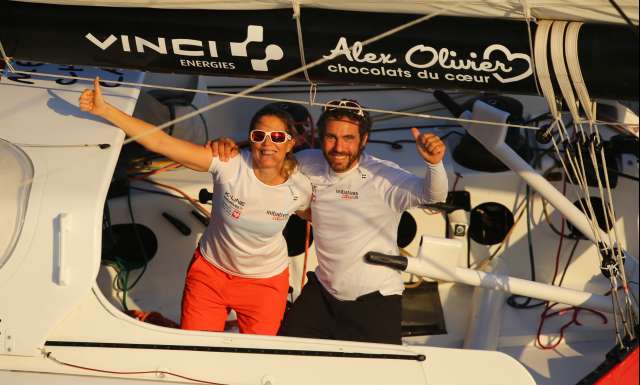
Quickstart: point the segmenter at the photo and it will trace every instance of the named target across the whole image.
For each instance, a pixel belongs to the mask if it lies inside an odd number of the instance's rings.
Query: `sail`
[[[451,0],[425,1],[405,0],[383,1],[377,0],[354,0],[346,2],[341,0],[298,0],[294,2],[303,7],[370,12],[392,13],[428,14],[447,9],[446,14],[452,16],[521,19],[530,11],[532,18],[541,19],[569,20],[625,24],[624,20],[616,11],[608,0],[526,0],[467,1]],[[19,0],[26,2],[72,5],[177,9],[243,10],[291,9],[292,0],[192,0],[188,1],[172,0],[112,0],[104,1],[82,0]],[[634,0],[617,0],[616,2],[627,16],[636,24],[638,23],[638,2]]]
[[[410,87],[472,90],[524,94],[538,94],[531,51],[532,36],[536,33],[535,23],[526,23],[520,20],[453,16],[439,16],[402,30],[366,46],[362,41],[417,19],[415,14],[304,8],[300,10],[300,30],[289,9],[237,10],[135,8],[53,5],[11,1],[6,7],[6,20],[0,27],[0,39],[8,55],[18,60],[40,61],[69,65],[89,65],[107,68],[131,68],[158,72],[271,78],[296,70],[303,65],[320,61],[324,62],[294,74],[292,78],[307,79],[313,82],[388,84]],[[579,60],[588,89],[594,97],[638,100],[638,46],[636,38],[627,25],[594,23],[582,25],[578,38]],[[230,7],[237,2],[201,2],[204,7]],[[102,2],[109,5],[123,5],[118,2]],[[169,7],[170,2],[158,3]]]

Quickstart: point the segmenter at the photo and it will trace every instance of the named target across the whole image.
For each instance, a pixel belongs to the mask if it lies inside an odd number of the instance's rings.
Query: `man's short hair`
[[[325,135],[326,124],[328,120],[335,120],[348,119],[358,123],[360,137],[362,138],[371,131],[372,123],[369,113],[355,100],[351,99],[341,99],[328,102],[323,109],[323,112],[319,118],[317,125],[321,138]]]

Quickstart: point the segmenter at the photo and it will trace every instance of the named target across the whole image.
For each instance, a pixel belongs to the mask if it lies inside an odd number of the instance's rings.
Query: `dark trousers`
[[[300,295],[286,314],[278,335],[301,337],[396,344],[401,344],[401,295],[384,296],[378,291],[363,295],[352,301],[343,301],[335,298],[319,283],[314,273],[308,272],[308,281]]]

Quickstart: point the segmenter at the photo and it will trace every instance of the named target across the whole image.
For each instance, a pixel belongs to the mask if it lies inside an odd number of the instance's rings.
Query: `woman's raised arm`
[[[79,106],[81,110],[103,118],[123,130],[128,136],[133,138],[147,149],[165,156],[170,159],[196,171],[207,171],[212,159],[211,151],[208,147],[199,145],[173,137],[153,125],[129,115],[106,102],[102,96],[99,78],[95,78],[93,90],[85,89],[79,99]]]

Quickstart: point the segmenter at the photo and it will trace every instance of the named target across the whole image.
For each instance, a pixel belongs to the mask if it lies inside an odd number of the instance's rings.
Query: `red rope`
[[[53,361],[62,365],[79,369],[103,373],[125,375],[152,374],[158,375],[159,374],[168,375],[191,381],[205,384],[218,385],[226,385],[221,383],[197,379],[182,375],[167,371],[162,370],[148,371],[119,371],[100,369],[82,366],[61,361],[51,356],[50,351],[44,355]]]
[[[548,313],[558,303],[547,303],[542,313],[541,313],[536,335],[536,342],[541,349],[548,350],[554,349],[564,340],[564,333],[567,328],[574,324],[578,326],[582,325],[577,318],[581,311],[586,311],[596,315],[601,318],[604,324],[608,323],[607,317],[602,313],[598,311],[586,308],[572,306]],[[562,325],[559,331],[560,336],[555,342],[549,345],[543,344],[541,340],[542,328],[547,319],[556,316],[560,316],[568,313],[573,312],[570,321]],[[560,238],[556,254],[553,278],[550,284],[555,285],[556,278],[559,270],[560,258],[564,237],[565,223],[566,223],[564,216],[561,221]],[[564,179],[562,193],[566,196],[566,179]],[[565,272],[571,261],[571,255],[566,263]],[[562,278],[558,285],[559,287],[562,283]]]
[[[195,208],[202,214],[209,219],[211,217],[211,213],[205,208],[197,201],[189,195],[180,189],[176,187],[166,184],[158,182],[148,178],[148,175],[141,176],[131,177],[131,179],[142,181],[159,186],[172,190],[178,193],[182,196]]]
[[[598,311],[591,309],[571,306],[573,307],[564,308],[550,313],[549,312],[557,303],[548,304],[547,305],[542,313],[537,332],[536,340],[540,348],[547,350],[555,349],[560,344],[564,338],[564,331],[570,326],[574,324],[578,326],[583,324],[577,319],[581,311],[586,311],[598,316],[602,320],[603,324],[608,324],[608,319],[604,314]],[[547,319],[556,315],[561,316],[573,311],[570,321],[561,326],[559,333],[560,335],[557,341],[549,345],[543,344],[541,340],[542,328]]]

